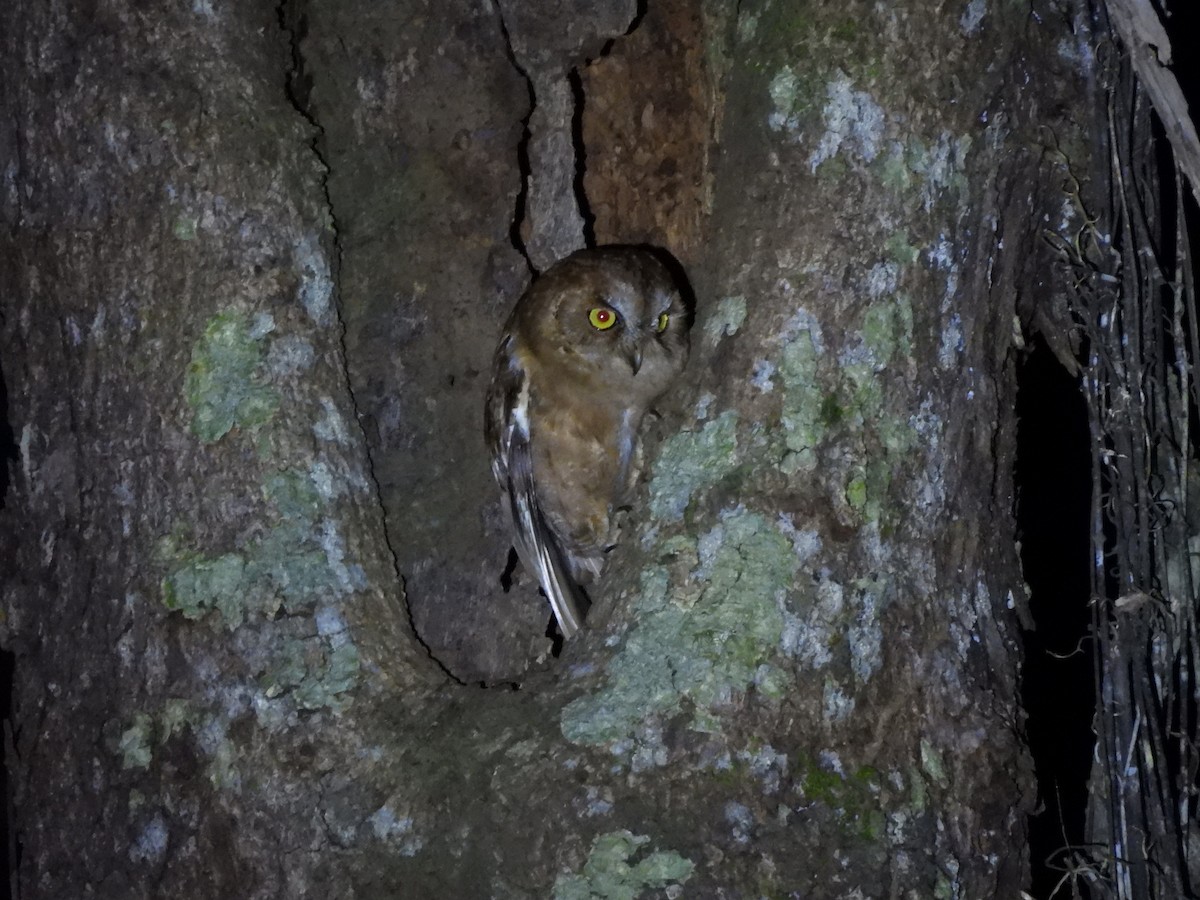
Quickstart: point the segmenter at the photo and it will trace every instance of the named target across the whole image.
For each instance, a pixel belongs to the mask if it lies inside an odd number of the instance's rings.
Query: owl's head
[[[543,360],[554,359],[557,365],[590,377],[600,376],[608,387],[628,389],[649,402],[662,393],[682,370],[688,357],[692,309],[685,299],[684,288],[657,251],[642,247],[616,245],[578,251],[553,265],[533,284],[516,308],[517,325]]]

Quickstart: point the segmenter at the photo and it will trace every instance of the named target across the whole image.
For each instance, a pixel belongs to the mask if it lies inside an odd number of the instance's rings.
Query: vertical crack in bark
[[[584,90],[581,68],[602,44],[601,56],[613,42],[602,42],[607,35],[626,34],[637,27],[645,13],[646,2],[630,3],[630,9],[599,10],[580,21],[580,33],[563,37],[549,34],[530,10],[512,4],[505,15],[505,0],[493,0],[508,60],[526,82],[530,93],[530,106],[518,150],[522,181],[510,233],[511,241],[535,273],[577,249],[595,244],[594,219],[585,191],[586,151],[583,138]]]
[[[637,0],[635,14],[623,35],[627,36],[633,33],[640,25],[647,13],[648,9],[648,0]]]
[[[515,202],[509,234],[512,245],[524,260],[532,276],[539,274],[528,253],[522,233],[526,218],[531,174],[529,147],[532,137],[530,122],[536,108],[537,99],[532,78],[517,60],[510,35],[499,0],[492,0],[504,41],[506,56],[513,67],[525,81],[529,98],[529,108],[522,122],[522,134],[516,148],[521,184]]]
[[[445,675],[456,682],[463,683],[435,655],[418,631],[406,593],[403,589],[404,581],[391,537],[392,532],[381,486],[377,477],[370,443],[362,425],[360,406],[355,394],[349,366],[345,321],[342,314],[340,271],[342,259],[342,245],[338,219],[329,184],[333,171],[323,146],[326,132],[311,105],[312,77],[307,71],[302,45],[307,33],[306,0],[281,0],[276,7],[277,21],[289,48],[290,64],[284,77],[284,91],[291,105],[314,131],[308,147],[321,166],[320,187],[332,234],[333,252],[330,264],[334,314],[337,320],[338,340],[341,352],[341,368],[345,387],[362,441],[366,470],[374,490],[374,498],[382,519],[383,536],[401,594],[411,634]]]
[[[302,44],[307,32],[307,20],[303,8],[304,0],[282,0],[275,9],[279,26],[287,42],[291,63],[284,76],[284,91],[291,105],[313,130],[313,135],[308,143],[310,151],[319,162],[321,169],[320,186],[332,234],[334,252],[331,261],[331,278],[333,286],[334,306],[342,334],[343,366],[346,370],[347,387],[357,416],[357,404],[354,400],[346,361],[344,340],[345,328],[341,315],[340,271],[342,251],[340,231],[337,216],[329,186],[332,169],[322,146],[326,131],[316,117],[311,105],[312,78],[306,70]]]
[[[571,132],[575,169],[573,184],[575,199],[583,223],[582,228],[585,247],[594,247],[596,243],[594,229],[595,217],[591,210],[585,191],[586,159],[586,149],[583,132],[583,118],[585,107],[585,93],[580,70],[577,66],[569,72],[568,78],[574,103]]]

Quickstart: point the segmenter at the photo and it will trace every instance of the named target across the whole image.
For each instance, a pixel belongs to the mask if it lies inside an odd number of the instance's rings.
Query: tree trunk
[[[1077,4],[708,2],[672,0],[594,11],[588,4],[289,1],[283,4],[10,3],[0,9],[3,356],[16,458],[3,513],[4,646],[15,654],[12,766],[21,897],[259,897],[1012,896],[1025,884],[1024,819],[1033,802],[1016,688],[1022,584],[1013,540],[1014,362],[1023,316],[1051,301],[1042,231],[1064,214],[1060,171],[1042,159],[1051,138],[1085,156],[1094,39]],[[691,368],[647,434],[647,474],[582,635],[552,657],[544,603],[522,572],[504,589],[508,545],[481,438],[482,397],[498,327],[532,272],[593,235],[602,241],[665,243],[687,268],[698,301]]]

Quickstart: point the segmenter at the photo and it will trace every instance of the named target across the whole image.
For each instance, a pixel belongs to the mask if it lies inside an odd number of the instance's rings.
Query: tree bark
[[[18,455],[3,513],[3,645],[16,655],[12,748],[21,897],[258,897],[1013,896],[1027,878],[1023,823],[1032,803],[1016,688],[1021,581],[1013,540],[1014,358],[1021,317],[1048,300],[1041,231],[1064,207],[1058,172],[1041,160],[1048,133],[1087,148],[1070,99],[1088,90],[1093,37],[1076,3],[719,4],[672,0],[633,10],[422,2],[146,5],[99,0],[59,6],[12,0],[0,12],[4,373]],[[692,368],[647,435],[648,472],[582,636],[551,659],[542,602],[529,584],[500,588],[508,548],[479,433],[489,358],[501,322],[534,269],[592,229],[603,240],[668,242],[688,269],[698,302]]]

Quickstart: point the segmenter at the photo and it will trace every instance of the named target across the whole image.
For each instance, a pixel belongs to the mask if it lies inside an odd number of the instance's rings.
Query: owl
[[[639,427],[650,405],[667,390],[683,370],[689,353],[690,311],[675,280],[655,252],[641,247],[611,246],[579,251],[553,265],[526,290],[510,315],[497,348],[485,411],[485,431],[495,477],[505,496],[516,550],[526,569],[537,577],[565,639],[578,631],[587,603],[580,586],[591,583],[600,573],[615,539],[614,512],[624,504],[640,467]]]

